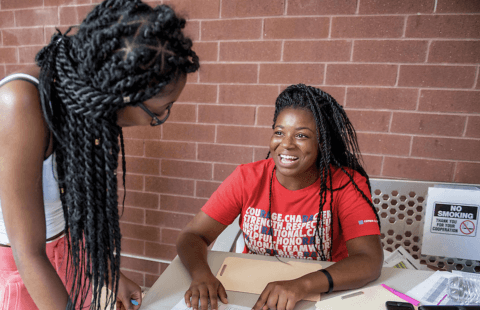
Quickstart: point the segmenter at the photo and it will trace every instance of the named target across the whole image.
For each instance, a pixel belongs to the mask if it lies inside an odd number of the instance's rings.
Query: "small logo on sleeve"
[[[376,223],[379,221],[375,220],[359,220],[358,223],[359,225],[363,225],[365,223]]]

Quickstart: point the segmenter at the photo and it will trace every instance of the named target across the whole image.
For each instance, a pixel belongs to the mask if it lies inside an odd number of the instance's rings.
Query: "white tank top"
[[[56,171],[54,163],[54,154],[53,154],[43,161],[43,194],[45,211],[46,231],[46,240],[62,232],[65,228],[65,223],[58,185],[56,178]],[[15,80],[24,80],[30,82],[38,87],[38,81],[36,78],[26,74],[18,74],[13,74],[0,81],[0,87],[9,82]],[[6,231],[2,211],[1,196],[0,199],[0,244],[9,244],[9,240]]]

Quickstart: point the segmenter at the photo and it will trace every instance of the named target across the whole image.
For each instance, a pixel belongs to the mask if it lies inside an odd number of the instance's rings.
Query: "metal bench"
[[[480,273],[480,261],[474,261],[448,257],[428,256],[421,254],[423,232],[426,203],[426,197],[428,193],[428,188],[438,184],[446,184],[448,183],[383,179],[374,179],[370,179],[372,190],[372,200],[378,212],[381,222],[381,237],[383,248],[388,251],[392,251],[402,245],[414,258],[419,259],[422,264],[426,264],[437,268],[449,270],[459,270],[476,273]],[[212,250],[219,251],[235,251],[236,240],[242,235],[239,226],[239,216],[233,224],[229,225],[225,230],[217,239],[213,245]]]

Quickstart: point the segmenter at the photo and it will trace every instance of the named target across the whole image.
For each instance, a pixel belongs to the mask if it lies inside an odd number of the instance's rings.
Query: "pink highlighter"
[[[418,306],[420,302],[404,294],[399,292],[388,286],[384,284],[381,284],[381,286],[382,286],[397,296],[414,305],[414,306]]]

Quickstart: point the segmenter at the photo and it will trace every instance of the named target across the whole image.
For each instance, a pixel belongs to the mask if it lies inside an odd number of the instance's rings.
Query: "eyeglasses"
[[[150,125],[153,126],[157,126],[163,124],[168,118],[170,114],[171,104],[167,107],[167,115],[161,120],[152,112],[147,108],[145,106],[143,103],[139,103],[138,106],[140,106],[148,115],[152,117],[152,119]]]

